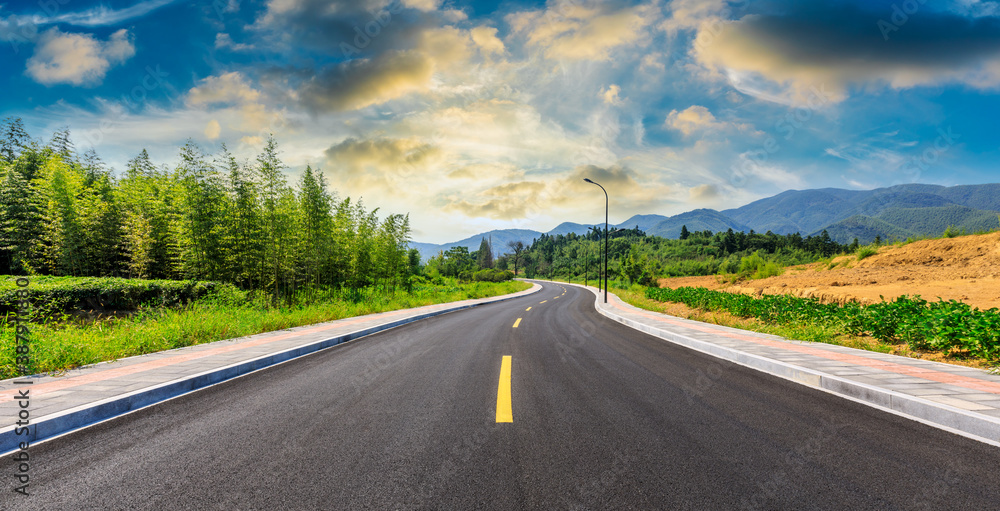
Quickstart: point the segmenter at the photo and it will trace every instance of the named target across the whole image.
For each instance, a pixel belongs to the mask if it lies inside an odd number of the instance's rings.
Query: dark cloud
[[[421,30],[434,24],[433,18],[428,14],[404,7],[399,0],[288,0],[271,2],[266,10],[258,19],[255,26],[294,46],[305,47],[334,57],[349,58],[369,56],[392,49],[405,49],[411,47]]]
[[[389,52],[372,59],[353,60],[328,67],[306,82],[300,90],[301,102],[313,112],[348,111],[386,102],[413,92],[424,90],[429,86],[434,70],[434,62],[424,53],[413,51]]]
[[[768,4],[772,12],[747,15],[732,23],[703,24],[694,45],[694,53],[702,63],[719,68],[757,73],[777,83],[787,83],[798,87],[825,84],[842,89],[849,83],[884,82],[897,88],[946,82],[958,82],[981,88],[996,86],[1000,70],[1000,17],[970,17],[921,6],[909,14],[890,6],[870,5],[863,8],[847,3],[822,2],[777,6],[773,2]]]

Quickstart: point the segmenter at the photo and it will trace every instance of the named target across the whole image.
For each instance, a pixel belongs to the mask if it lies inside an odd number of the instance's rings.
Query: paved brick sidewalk
[[[265,367],[353,339],[424,318],[462,309],[514,298],[536,292],[542,288],[536,284],[530,289],[509,295],[448,303],[362,316],[171,350],[92,365],[57,375],[41,375],[0,381],[0,453],[11,451],[23,440],[38,441]],[[28,391],[30,434],[17,436],[14,431],[21,410],[15,396],[24,390]]]
[[[910,417],[935,426],[1000,446],[1000,376],[977,369],[826,344],[788,340],[784,338],[689,320],[636,308],[609,293],[607,305],[603,303],[603,294],[599,294],[596,301],[599,312],[626,325],[709,354]]]

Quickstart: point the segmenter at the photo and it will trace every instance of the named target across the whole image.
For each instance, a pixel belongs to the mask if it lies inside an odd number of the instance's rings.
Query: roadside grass
[[[129,316],[99,318],[91,320],[72,319],[65,315],[63,320],[28,325],[31,354],[31,368],[34,373],[56,373],[91,364],[176,348],[369,314],[470,299],[502,295],[528,289],[531,285],[525,282],[511,281],[500,283],[446,283],[442,285],[415,285],[412,293],[397,291],[393,293],[370,289],[341,293],[332,293],[304,303],[275,307],[269,307],[253,301],[238,302],[231,297],[213,295],[177,308],[161,307],[142,308]],[[17,376],[15,364],[15,326],[0,317],[0,380]]]
[[[766,323],[754,318],[742,318],[726,312],[699,309],[675,302],[663,302],[646,297],[646,287],[637,284],[631,285],[618,281],[610,281],[610,290],[625,302],[642,309],[663,313],[682,318],[773,335],[794,340],[824,343],[877,352],[935,361],[987,370],[994,374],[1000,374],[1000,367],[994,363],[983,359],[967,357],[963,358],[937,351],[914,349],[904,342],[889,344],[866,335],[860,336],[847,334],[829,325],[820,325],[809,323],[778,325]]]
[[[776,325],[766,323],[754,318],[743,318],[721,311],[713,312],[689,307],[681,303],[656,301],[645,296],[645,287],[617,285],[612,281],[611,290],[625,302],[643,309],[693,320],[762,333],[780,336],[789,339],[802,341],[819,342],[859,349],[940,362],[988,370],[996,374],[1000,374],[1000,367],[989,361],[980,358],[958,357],[938,351],[914,349],[904,342],[888,344],[869,336],[858,336],[846,334],[829,325],[803,324]]]

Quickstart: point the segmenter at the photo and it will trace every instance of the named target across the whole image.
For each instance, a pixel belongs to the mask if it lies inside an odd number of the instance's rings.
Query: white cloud
[[[720,193],[718,186],[711,184],[702,184],[689,189],[689,196],[692,200],[699,201],[708,201],[713,200],[719,197]]]
[[[472,39],[481,50],[483,54],[489,55],[496,54],[503,54],[505,50],[504,44],[496,35],[498,30],[494,27],[480,26],[472,29],[470,32]]]
[[[56,28],[52,28],[42,34],[31,58],[28,59],[26,73],[37,82],[46,85],[63,83],[92,86],[102,82],[107,71],[113,65],[122,63],[135,54],[135,49],[128,32],[124,29],[114,32],[107,41],[101,41],[88,34],[63,33]]]
[[[605,104],[616,105],[621,104],[622,100],[619,96],[621,88],[616,84],[612,84],[606,89],[601,92],[601,96]]]
[[[217,33],[215,41],[215,49],[230,49],[234,51],[243,51],[255,49],[254,44],[236,43],[234,42],[228,33]]]
[[[433,11],[438,9],[441,3],[441,0],[402,0],[403,4],[407,7],[427,12]]]
[[[65,24],[90,27],[114,25],[136,18],[144,16],[157,9],[173,3],[178,0],[149,0],[144,2],[140,2],[124,9],[115,10],[102,5],[89,10],[73,13],[58,14],[48,17],[40,16],[34,17],[34,22],[39,25],[52,24]],[[66,4],[67,0],[60,0],[58,4]],[[43,2],[39,2],[40,7]],[[230,0],[231,3],[236,0]]]
[[[204,132],[205,136],[210,140],[214,140],[219,138],[221,132],[221,128],[220,124],[217,120],[213,119],[206,125]]]
[[[750,134],[758,135],[762,133],[746,123],[719,121],[705,106],[693,105],[682,111],[672,110],[668,115],[664,126],[680,131],[686,135],[690,135],[697,132],[714,131],[737,131]]]
[[[239,104],[255,102],[260,99],[260,92],[254,89],[239,72],[231,72],[216,76],[212,76],[202,79],[198,85],[189,90],[185,102],[192,106],[204,106],[216,104]]]
[[[227,117],[230,121],[227,128],[244,133],[273,131],[284,122],[284,115],[273,108],[258,90],[254,88],[240,72],[230,72],[221,75],[207,77],[199,81],[197,85],[189,90],[185,97],[185,104],[192,109],[210,110],[216,117]]]
[[[598,4],[594,7],[571,3],[555,3],[545,10],[521,12],[508,15],[507,20],[515,33],[526,35],[526,45],[541,48],[548,58],[571,60],[609,60],[613,49],[638,43],[643,40],[646,34],[645,28],[659,17],[659,8],[655,5],[640,5],[615,11],[606,5]]]

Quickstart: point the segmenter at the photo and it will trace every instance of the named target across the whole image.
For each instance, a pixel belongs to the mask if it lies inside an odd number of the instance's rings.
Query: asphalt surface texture
[[[595,311],[593,292],[546,282],[543,290],[530,296],[435,317],[344,344],[208,388],[30,447],[30,496],[14,493],[16,464],[8,456],[0,463],[1,509],[666,509],[829,509],[834,510],[998,509],[1000,500],[1000,449],[676,346],[608,320]],[[502,357],[510,356],[510,422],[496,422]]]

